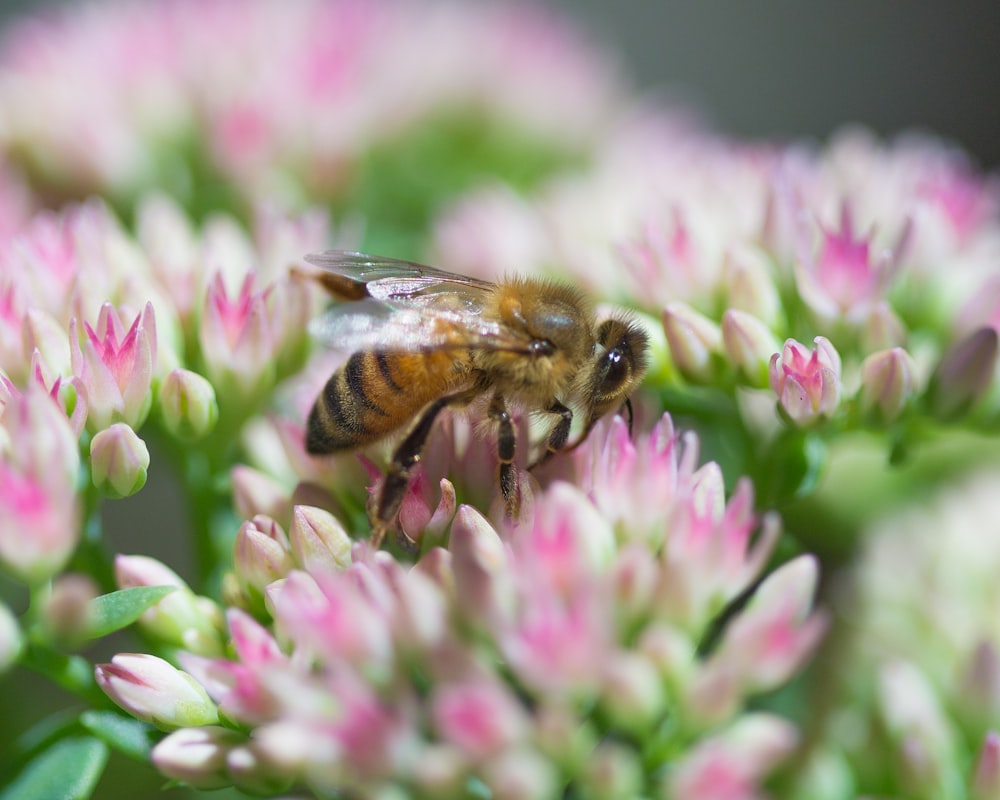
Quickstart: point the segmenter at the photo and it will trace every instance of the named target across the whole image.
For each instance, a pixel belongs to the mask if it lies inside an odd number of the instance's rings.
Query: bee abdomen
[[[316,401],[308,418],[306,432],[306,446],[309,453],[323,454],[352,449],[374,442],[404,425],[427,402],[442,391],[446,378],[440,374],[436,360],[427,353],[387,353],[380,351],[362,351],[354,354],[328,381]]]

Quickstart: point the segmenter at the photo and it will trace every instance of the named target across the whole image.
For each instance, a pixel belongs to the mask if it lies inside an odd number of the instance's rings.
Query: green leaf
[[[148,609],[168,594],[175,590],[175,586],[143,586],[123,589],[94,598],[89,604],[90,629],[87,638],[99,638],[121,629],[129,625]]]
[[[97,739],[89,737],[74,737],[59,740],[32,760],[14,781],[0,792],[0,800],[85,800],[91,796],[107,762],[109,751],[107,745]]]
[[[80,722],[85,729],[114,749],[133,759],[146,763],[150,760],[151,747],[162,737],[162,733],[147,723],[109,711],[87,711],[80,715]]]

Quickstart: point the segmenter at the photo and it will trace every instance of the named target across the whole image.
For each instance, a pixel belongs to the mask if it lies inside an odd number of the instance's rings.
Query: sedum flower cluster
[[[823,145],[733,142],[665,108],[639,108],[614,66],[560,19],[532,8],[460,3],[191,0],[151,3],[104,0],[14,21],[0,45],[0,667],[14,687],[27,670],[73,694],[72,711],[29,719],[17,740],[0,733],[3,797],[97,796],[108,758],[142,761],[144,780],[273,796],[515,798],[996,797],[1000,783],[995,604],[987,533],[995,471],[926,506],[914,498],[997,456],[1000,191],[956,148],[927,137],[884,141],[847,129]],[[626,309],[651,337],[650,375],[629,405],[541,466],[527,469],[547,422],[529,408],[513,409],[521,512],[511,519],[497,490],[497,436],[478,407],[442,413],[412,474],[398,517],[399,541],[373,550],[365,510],[381,487],[392,441],[356,453],[316,459],[304,449],[304,423],[321,386],[348,355],[311,342],[306,325],[326,304],[302,257],[335,246],[421,259],[484,279],[520,272],[570,282],[593,294],[600,316]],[[175,535],[191,547],[191,569],[153,558],[140,530],[116,553],[101,513],[123,497],[157,515],[147,483],[161,465],[179,484],[190,519]]]

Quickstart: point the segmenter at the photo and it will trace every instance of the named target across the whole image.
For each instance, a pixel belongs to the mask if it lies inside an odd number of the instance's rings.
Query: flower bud
[[[352,541],[336,517],[323,509],[304,505],[298,505],[293,508],[291,525],[289,531],[289,541],[292,555],[297,565],[311,573],[343,570],[351,564],[351,553]]]
[[[29,360],[34,352],[38,351],[40,358],[54,375],[67,375],[71,368],[70,348],[65,327],[50,314],[39,308],[29,308],[25,316],[22,332],[25,360]]]
[[[616,800],[620,798],[640,796],[643,782],[642,767],[634,750],[622,744],[612,741],[604,741],[599,744],[590,755],[584,767],[582,784],[586,786],[586,797],[596,800]]]
[[[692,380],[706,382],[711,381],[715,374],[714,357],[722,352],[722,334],[718,325],[686,304],[680,303],[672,303],[665,308],[662,315],[662,321],[673,361],[684,376]]]
[[[768,384],[769,363],[773,354],[779,351],[779,346],[771,330],[759,319],[745,312],[734,309],[725,311],[722,319],[721,328],[725,351],[729,359],[752,386],[758,388],[765,388]]]
[[[994,328],[986,327],[977,330],[955,344],[945,352],[930,381],[929,396],[932,410],[939,418],[951,418],[962,413],[984,396],[994,376],[998,349],[998,334]]]
[[[665,700],[662,684],[657,671],[647,659],[637,653],[619,653],[608,660],[603,680],[603,703],[614,723],[627,730],[640,734],[646,730],[646,726],[660,717]]]
[[[237,787],[255,795],[265,796],[275,796],[288,790],[294,779],[293,775],[279,769],[266,758],[266,750],[252,740],[229,750],[226,761],[228,771]]]
[[[778,397],[779,409],[793,422],[801,426],[827,418],[833,414],[839,404],[841,389],[841,363],[840,356],[828,340],[821,336],[815,338],[816,348],[809,352],[804,345],[792,339],[786,340],[782,352],[773,354],[769,367],[770,385]]]
[[[288,492],[284,486],[269,476],[250,467],[238,465],[232,469],[233,499],[237,514],[244,519],[251,519],[258,514],[267,516],[287,523],[291,509],[291,503]]]
[[[98,432],[92,439],[90,448],[92,481],[96,487],[109,497],[116,498],[128,497],[137,492],[145,485],[150,459],[148,450],[145,444],[126,423],[116,423]]]
[[[112,662],[95,666],[95,677],[100,688],[118,705],[134,716],[165,730],[183,727],[210,725],[218,722],[217,710],[202,686],[189,675],[177,669],[161,658],[146,654],[120,654],[113,657]]]
[[[901,414],[915,393],[916,375],[916,365],[911,356],[899,346],[870,355],[861,365],[862,381],[860,393],[860,402],[862,410],[866,413],[874,415],[886,423],[893,421]]]
[[[177,590],[165,596],[139,618],[138,623],[146,632],[170,645],[187,649],[194,653],[210,656],[222,655],[222,613],[210,599],[197,596],[178,575],[155,559],[143,556],[119,556],[115,558],[115,577],[119,588],[138,586],[177,586]]]
[[[294,568],[285,533],[272,519],[258,515],[254,520],[245,522],[237,534],[234,545],[234,568],[242,586],[253,594],[260,596],[268,585],[277,580],[284,577]]]
[[[544,800],[558,796],[558,778],[552,765],[536,752],[529,750],[513,749],[490,761],[485,768],[483,778],[494,800]]]
[[[41,621],[49,638],[62,646],[73,647],[81,643],[89,634],[92,629],[91,608],[90,602],[100,594],[100,588],[90,576],[79,573],[68,573],[55,577],[50,593],[44,600],[41,613]]]
[[[458,748],[475,761],[484,759],[510,746],[525,734],[527,727],[526,714],[516,698],[504,686],[488,681],[443,686],[436,691],[431,702],[432,714],[435,727],[442,739]]]
[[[9,608],[5,603],[0,602],[0,675],[18,661],[24,645],[24,638],[18,622]]]
[[[214,427],[218,419],[218,405],[214,388],[210,382],[198,374],[185,369],[175,369],[168,374],[161,387],[159,397],[161,411],[165,427],[173,436],[183,440],[197,440],[208,434]]]
[[[728,303],[729,308],[752,315],[756,319],[761,320],[765,326],[774,326],[781,315],[781,303],[772,269],[766,254],[758,248],[747,244],[737,244],[728,251],[725,262],[723,281],[729,292]]]
[[[994,800],[1000,796],[1000,734],[990,729],[985,736],[977,758],[973,774],[970,796],[975,800]]]
[[[83,324],[82,343],[75,318],[70,323],[71,362],[74,374],[85,387],[88,405],[87,428],[93,432],[100,431],[121,420],[134,428],[140,426],[148,414],[152,400],[151,386],[155,367],[157,342],[154,309],[149,302],[126,331],[119,312],[108,302],[102,306],[95,331],[87,322]]]
[[[78,511],[76,489],[80,463],[77,439],[63,413],[39,385],[31,381],[24,393],[12,393],[6,403],[0,428],[0,442],[5,448],[0,460],[0,562],[11,574],[28,583],[43,582],[60,570],[73,553],[79,537]]]
[[[236,731],[213,725],[199,727],[183,728],[168,735],[153,748],[151,758],[157,769],[169,778],[186,784],[195,789],[210,790],[230,786],[233,782],[226,771],[226,762],[229,751],[245,741],[245,737]]]

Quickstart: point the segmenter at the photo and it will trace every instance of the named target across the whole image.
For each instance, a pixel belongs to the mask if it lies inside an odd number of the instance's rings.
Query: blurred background
[[[768,0],[746,3],[687,0],[620,0],[614,4],[599,0],[538,0],[577,20],[601,42],[622,55],[625,68],[641,87],[688,103],[722,132],[753,138],[824,138],[846,123],[860,122],[887,136],[902,130],[927,130],[958,142],[986,168],[1000,166],[1000,4],[989,0],[841,0],[835,3]],[[1,0],[0,18],[53,3],[60,0]]]

